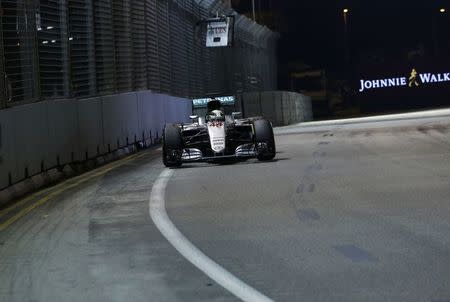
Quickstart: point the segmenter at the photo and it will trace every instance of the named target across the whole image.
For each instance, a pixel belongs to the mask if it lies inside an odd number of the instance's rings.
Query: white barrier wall
[[[241,103],[244,117],[263,116],[270,120],[276,126],[282,126],[307,121],[311,121],[313,117],[312,112],[311,98],[307,96],[294,92],[280,91],[268,91],[264,92],[256,92],[244,93],[238,96],[238,98]]]
[[[190,100],[144,91],[131,93],[80,100],[61,100],[41,102],[0,110],[0,190],[16,183],[26,178],[57,166],[93,158],[137,142],[153,143],[156,138],[160,138],[165,123],[176,122],[188,122],[192,109]]]

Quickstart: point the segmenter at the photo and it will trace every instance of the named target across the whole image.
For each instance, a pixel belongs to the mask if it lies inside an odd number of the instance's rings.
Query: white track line
[[[165,192],[168,181],[174,173],[173,170],[165,169],[159,176],[153,186],[149,202],[149,210],[151,218],[159,230],[165,237],[175,248],[183,256],[194,265],[217,283],[226,289],[234,295],[244,301],[253,302],[272,302],[274,301],[248,285],[227,271],[207,256],[191,243],[175,226],[171,221],[167,214],[165,206]]]
[[[393,121],[414,119],[433,118],[450,117],[450,109],[440,109],[436,110],[431,110],[405,113],[378,115],[366,117],[352,118],[331,120],[319,121],[304,122],[297,124],[281,127],[277,127],[277,130],[289,129],[295,127],[301,126],[302,127],[322,126],[331,125],[342,125],[362,123],[375,122],[380,122]]]

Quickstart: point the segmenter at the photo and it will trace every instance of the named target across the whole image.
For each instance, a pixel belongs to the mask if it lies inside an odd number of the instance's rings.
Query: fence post
[[[96,67],[95,44],[95,37],[94,32],[95,28],[94,23],[94,0],[87,0],[86,7],[87,5],[87,14],[88,16],[86,25],[88,30],[88,40],[92,43],[88,43],[88,47],[89,81],[90,85],[89,90],[89,95],[91,96],[97,94],[97,86]]]
[[[6,107],[6,102],[7,94],[6,87],[6,74],[4,68],[4,64],[3,43],[3,37],[2,22],[3,24],[2,15],[3,13],[1,7],[0,10],[0,109],[2,109]]]
[[[60,1],[59,7],[60,19],[60,27],[61,41],[62,57],[63,61],[62,64],[63,86],[63,97],[71,97],[72,90],[71,88],[70,65],[71,67],[70,56],[69,44],[68,27],[68,12],[67,1]]]

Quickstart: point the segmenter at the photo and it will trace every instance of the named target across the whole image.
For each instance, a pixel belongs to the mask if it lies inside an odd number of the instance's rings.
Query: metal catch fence
[[[229,1],[219,0],[0,0],[0,109],[12,105],[51,99],[85,98],[131,91],[148,90],[188,98],[218,95],[230,95],[250,91],[276,90],[276,46],[277,34],[232,10]],[[235,38],[233,47],[221,48],[205,48],[205,26],[198,21],[217,15],[235,15]]]

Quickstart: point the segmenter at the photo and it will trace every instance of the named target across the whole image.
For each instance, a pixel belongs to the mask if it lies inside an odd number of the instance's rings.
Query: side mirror
[[[198,118],[198,115],[192,115],[188,117],[194,122],[197,120],[198,120],[199,116]]]
[[[235,119],[242,118],[242,113],[240,112],[232,112],[232,118]]]

